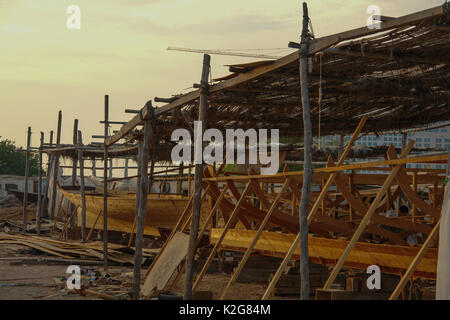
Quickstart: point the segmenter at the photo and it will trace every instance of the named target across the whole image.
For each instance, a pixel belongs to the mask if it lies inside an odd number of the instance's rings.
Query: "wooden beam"
[[[40,209],[40,217],[44,217],[44,209],[47,208],[48,202],[48,195],[50,179],[51,170],[54,159],[54,155],[50,155],[49,157],[48,155],[47,172],[47,177],[43,195],[43,200],[42,205]],[[53,131],[50,131],[49,145],[52,146],[53,142]],[[47,216],[48,214],[48,209],[47,211]]]
[[[243,203],[251,188],[250,181],[246,186],[230,217],[226,224],[220,237],[217,241],[208,258],[197,278],[192,289],[192,293],[196,290],[204,275],[208,269],[211,263],[213,258],[217,251],[227,232],[234,221],[236,219],[241,206]]]
[[[412,261],[405,274],[404,274],[389,298],[389,300],[395,300],[404,288],[407,282],[414,272],[422,259],[427,249],[431,246],[435,239],[438,234],[440,225],[440,219],[434,227],[432,231],[419,251]]]
[[[42,196],[42,172],[43,168],[42,157],[42,147],[44,143],[44,132],[40,131],[40,142],[39,153],[38,184],[38,198],[36,214],[36,225],[37,227],[36,232],[39,236],[40,234],[40,229],[41,225],[40,221],[41,217],[41,209],[43,201]],[[46,196],[45,194],[44,197]]]
[[[271,295],[282,273],[286,267],[293,254],[295,250],[300,244],[300,233],[298,233],[282,262],[269,284],[262,298],[263,300],[268,299]],[[338,173],[332,173],[328,179],[315,203],[308,216],[307,220],[308,224],[310,224],[321,203],[322,200],[326,195],[330,186],[337,174]],[[358,137],[368,117],[367,116],[363,116],[360,121],[351,138],[349,142],[342,153],[338,163],[340,166],[344,162],[354,143]],[[289,174],[289,172],[286,172],[285,175]]]
[[[59,154],[56,154],[54,158],[53,171],[52,176],[53,174],[52,183],[52,188],[51,199],[50,201],[52,210],[51,211],[50,215],[50,219],[53,219],[55,216],[56,192],[58,168],[59,164]],[[58,114],[57,135],[56,140],[56,144],[59,145],[61,140],[62,115],[62,111],[59,111]]]
[[[448,160],[448,154],[438,154],[440,155],[423,156],[386,160],[380,160],[369,162],[363,162],[345,165],[338,165],[334,167],[330,167],[318,168],[314,170],[314,174],[327,173],[335,173],[343,171],[358,170],[366,170],[372,167],[374,171],[376,166],[399,165],[413,163],[441,163]],[[210,181],[223,182],[230,180],[241,182],[246,182],[253,178],[264,180],[274,180],[278,178],[282,179],[289,176],[303,176],[303,171],[294,171],[292,172],[278,173],[274,175],[255,175],[228,177],[223,177],[205,178],[204,181]]]
[[[86,203],[85,190],[84,167],[83,153],[82,149],[78,149],[78,157],[80,172],[80,182],[81,204],[82,202],[81,211],[81,229],[82,243],[86,243]],[[77,144],[81,147],[83,143],[82,140],[82,132],[78,130]]]
[[[92,235],[96,225],[102,212],[102,210],[100,210],[96,217],[96,218],[86,239],[86,241],[89,241]]]
[[[308,235],[309,231],[308,226],[308,210],[310,198],[313,171],[312,164],[312,128],[309,98],[308,77],[308,54],[310,38],[308,29],[309,23],[308,10],[306,2],[303,2],[303,23],[300,47],[299,72],[302,106],[304,137],[304,172],[301,199],[299,210],[300,244],[300,275],[301,281],[300,300],[309,300],[309,262]],[[319,149],[320,147],[320,139],[319,141]]]
[[[203,167],[203,154],[200,150],[200,155],[195,154],[195,173],[193,211],[189,236],[189,245],[186,260],[186,267],[183,297],[186,301],[192,299],[192,290],[194,267],[195,254],[199,223],[201,211],[201,195],[203,187],[202,183]],[[200,125],[196,134],[197,137],[195,143],[197,147],[201,150],[203,133],[206,122],[206,113],[208,105],[207,98],[209,85],[208,84],[208,80],[210,72],[210,56],[206,54],[203,57],[203,64],[201,77],[198,121]]]
[[[291,178],[287,178],[281,189],[278,194],[260,225],[258,231],[250,244],[229,281],[226,286],[221,296],[220,300],[224,299],[231,285],[236,281],[252,252],[252,251],[267,224],[272,214],[275,210],[278,204],[278,203],[291,180]]]
[[[385,181],[382,187],[375,198],[371,205],[366,214],[358,226],[353,236],[339,260],[333,269],[327,281],[324,286],[324,289],[329,289],[336,278],[351,251],[360,237],[363,232],[365,227],[369,224],[370,220],[383,196],[385,195],[387,190],[394,180],[401,167],[400,165],[396,165],[392,170],[390,174]],[[414,144],[414,140],[410,140],[407,146],[402,153],[401,158],[405,158],[412,148]],[[389,147],[393,149],[393,144]]]
[[[145,223],[145,219],[147,214],[147,200],[149,179],[147,174],[142,174],[148,172],[148,168],[150,145],[152,134],[152,119],[150,118],[145,120],[144,127],[143,146],[140,148],[139,163],[141,175],[138,188],[139,190],[139,200],[138,207],[136,207],[137,212],[136,219],[136,230],[135,249],[134,264],[132,285],[133,293],[133,297],[136,301],[139,297],[141,276],[142,252],[144,239],[143,239]]]
[[[26,151],[25,168],[24,186],[23,207],[23,217],[22,232],[26,234],[27,216],[28,186],[29,167],[29,163],[31,138],[31,127],[28,127],[27,138],[27,147]]]
[[[108,182],[107,177],[108,179],[108,147],[105,142],[104,149],[104,155],[103,160],[104,164],[103,171],[103,245],[104,267],[104,272],[107,273],[108,271],[108,260],[107,256],[108,244],[108,235],[107,222],[108,210],[107,205]],[[104,103],[104,122],[105,120],[104,129],[104,134],[106,138],[108,135],[108,131],[109,109],[109,96],[105,94]]]

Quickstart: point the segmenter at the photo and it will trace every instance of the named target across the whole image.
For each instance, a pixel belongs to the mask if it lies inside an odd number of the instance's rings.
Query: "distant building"
[[[415,141],[414,148],[435,149],[441,149],[450,150],[450,122],[448,126],[420,131],[407,133],[407,141],[414,139]],[[402,133],[393,133],[377,136],[374,134],[361,136],[355,143],[355,145],[363,145],[370,147],[380,146],[393,144],[397,148],[402,148]],[[333,136],[326,136],[321,139],[323,145],[339,145],[339,138],[338,134]],[[446,169],[446,164],[435,164],[430,167],[436,169]],[[422,164],[408,164],[407,167],[414,168],[421,168]],[[349,142],[351,136],[345,136],[344,139],[345,143]],[[438,126],[439,124],[434,125]]]
[[[6,195],[6,191],[7,189],[12,190],[23,191],[25,183],[24,178],[23,176],[11,175],[0,175],[0,195]],[[28,180],[28,191],[30,192],[37,193],[38,191],[38,177],[29,177]]]

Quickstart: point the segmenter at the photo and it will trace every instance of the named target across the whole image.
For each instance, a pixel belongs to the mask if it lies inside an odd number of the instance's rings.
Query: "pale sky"
[[[39,131],[44,131],[47,143],[50,130],[56,131],[57,111],[63,110],[62,143],[72,143],[73,119],[79,119],[79,127],[83,132],[84,143],[90,143],[92,134],[103,134],[103,127],[97,122],[103,118],[103,102],[105,93],[110,95],[110,120],[127,121],[132,116],[123,112],[125,108],[139,108],[155,96],[168,97],[172,94],[183,93],[200,79],[202,54],[167,51],[168,46],[209,49],[287,48],[277,55],[283,55],[292,52],[287,47],[288,41],[298,41],[301,22],[301,1],[289,0],[111,0],[0,0],[0,109],[0,136],[14,140],[17,145],[25,146],[27,126],[32,126],[32,146],[39,146]],[[399,16],[443,4],[444,0],[367,0],[315,0],[307,2],[316,38],[364,25],[370,15],[365,12],[369,5],[379,5],[382,15]],[[228,74],[228,69],[223,65],[258,60],[248,58],[212,55],[212,74],[214,78]],[[69,16],[65,10],[73,4],[81,8],[81,30],[68,30],[65,24]]]

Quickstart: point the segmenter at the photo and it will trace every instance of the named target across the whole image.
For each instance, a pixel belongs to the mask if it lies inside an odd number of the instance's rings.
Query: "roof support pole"
[[[39,169],[38,176],[38,198],[36,214],[36,221],[37,229],[36,231],[39,236],[40,233],[40,229],[41,225],[40,224],[40,220],[41,216],[40,216],[42,204],[42,166],[43,168],[42,159],[42,147],[44,143],[44,132],[40,131],[40,137],[39,158],[39,166],[38,171]]]
[[[27,216],[27,208],[28,186],[29,166],[30,149],[31,139],[31,127],[28,127],[27,138],[26,158],[25,163],[25,172],[24,183],[23,210],[23,223],[22,232],[24,233],[26,232]]]
[[[49,157],[47,153],[48,158],[47,171],[46,182],[43,194],[43,199],[42,204],[40,208],[40,217],[44,217],[44,207],[45,209],[48,203],[48,192],[49,188],[50,176],[52,164],[54,160],[54,156],[52,153]],[[53,131],[50,131],[49,147],[50,146],[52,146],[53,142]],[[47,211],[46,216],[48,216],[48,212]]]
[[[77,164],[78,160],[76,156],[75,155],[73,159],[72,157],[72,168],[71,185],[74,186],[76,185],[77,175]],[[73,144],[76,149],[78,138],[78,119],[74,119],[73,136]],[[72,216],[74,214],[75,206],[73,203],[69,204],[70,208],[70,212],[72,212]],[[71,220],[74,221],[76,220]]]
[[[308,74],[308,50],[310,38],[308,30],[309,21],[307,4],[303,1],[303,22],[301,40],[299,66],[301,93],[303,116],[304,140],[304,175],[299,213],[300,223],[300,267],[301,289],[301,300],[309,300],[309,264],[308,241],[308,209],[313,171],[312,166],[312,130],[310,110],[309,100],[308,81],[307,72]]]
[[[57,179],[59,163],[59,155],[57,152],[54,157],[53,169],[52,178],[52,184],[51,203],[51,208],[50,219],[54,219],[55,215],[56,207],[55,209],[56,199],[56,193]],[[57,133],[56,140],[56,144],[59,145],[61,141],[61,137],[62,115],[62,111],[59,111],[58,116]]]
[[[107,213],[107,202],[108,180],[108,148],[105,142],[104,147],[104,163],[103,170],[104,168],[103,177],[103,243],[104,265],[104,269],[105,273],[108,272],[108,260],[107,256],[108,244]],[[104,126],[104,130],[105,140],[108,136],[109,100],[109,96],[105,95],[104,106],[104,118],[105,122]]]
[[[78,152],[78,157],[80,173],[80,187],[82,207],[81,208],[81,227],[82,243],[86,243],[86,202],[85,191],[84,168],[84,164],[82,146],[83,142],[82,141],[82,132],[78,130],[78,137],[77,142],[79,147]]]
[[[203,167],[203,161],[202,157],[203,153],[203,131],[206,118],[208,86],[208,79],[210,72],[210,55],[205,54],[203,58],[203,63],[200,87],[199,110],[198,120],[201,124],[195,134],[197,140],[193,142],[197,145],[195,149],[201,148],[201,155],[200,159],[196,159],[197,157],[193,157],[197,160],[195,164],[194,190],[193,205],[193,212],[191,222],[189,242],[187,257],[184,290],[183,298],[186,300],[192,300],[194,263],[194,259],[199,225],[201,206],[202,185]]]
[[[150,142],[152,134],[152,118],[144,119],[144,135],[143,140],[140,144],[138,162],[140,169],[140,176],[137,191],[139,195],[137,196],[136,217],[136,231],[135,248],[134,265],[132,286],[133,290],[133,299],[139,299],[141,275],[142,253],[144,228],[147,211],[147,198],[149,186],[148,168],[150,147]],[[147,102],[147,106],[151,107],[151,101]]]

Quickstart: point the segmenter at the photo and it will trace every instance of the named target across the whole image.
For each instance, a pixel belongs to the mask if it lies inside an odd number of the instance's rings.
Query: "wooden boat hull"
[[[160,235],[155,227],[165,227],[169,228],[174,227],[189,201],[188,197],[181,197],[177,195],[159,195],[149,194],[147,200],[147,213],[144,234],[151,235]],[[124,232],[131,232],[135,218],[135,211],[136,195],[132,193],[112,193],[108,198],[108,230]],[[86,227],[91,228],[95,225],[95,229],[103,229],[103,195],[98,195],[86,194]],[[79,217],[81,213],[81,197],[80,193],[61,190],[63,194],[70,202],[79,207],[78,212]],[[201,224],[209,213],[209,208],[206,203],[202,205],[201,218]],[[81,219],[77,219],[79,225],[81,225]]]
[[[371,265],[379,265],[383,273],[399,274],[407,269],[417,254],[420,248],[395,245],[374,244],[358,242],[350,254],[344,266],[350,268],[354,268],[364,270]],[[322,238],[310,236],[308,240],[309,252],[311,262],[334,266],[348,244],[348,241],[344,240]],[[254,251],[264,255],[284,258],[284,257],[295,238],[295,234],[290,234],[274,232],[264,231],[256,244]],[[221,245],[222,248],[234,251],[245,251],[249,246],[257,231],[249,230],[239,230],[231,229],[227,233]],[[429,248],[415,271],[414,276],[430,279],[436,279],[437,257],[437,248]],[[215,244],[222,233],[223,229],[211,229],[210,234],[210,243]],[[299,259],[299,250],[298,248],[291,259]]]

